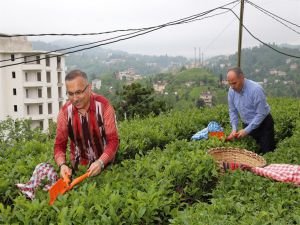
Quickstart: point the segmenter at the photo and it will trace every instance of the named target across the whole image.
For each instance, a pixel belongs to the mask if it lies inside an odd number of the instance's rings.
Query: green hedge
[[[161,116],[122,122],[120,126],[120,136],[121,142],[117,163],[104,171],[101,176],[90,178],[68,193],[60,197],[52,207],[48,205],[48,194],[41,190],[37,192],[36,200],[32,201],[27,200],[15,187],[16,183],[28,181],[35,167],[38,163],[47,161],[53,164],[53,140],[43,142],[36,140],[21,142],[6,143],[7,148],[0,150],[0,224],[134,224],[248,224],[280,224],[295,224],[299,223],[298,189],[290,185],[277,183],[254,175],[248,172],[235,172],[218,177],[217,169],[211,158],[205,151],[211,147],[228,146],[244,148],[255,151],[257,147],[253,139],[248,138],[233,142],[222,142],[215,138],[199,141],[189,141],[192,134],[206,127],[209,122],[213,120],[220,122],[228,135],[230,130],[227,106],[222,106],[198,110],[194,108],[187,112],[171,112]],[[276,151],[265,155],[268,162],[289,163],[298,163],[300,158],[299,134],[300,130],[299,102],[294,99],[270,99],[275,124],[276,138],[278,142]],[[80,172],[85,172],[83,167]]]
[[[276,182],[266,178],[260,177],[249,172],[241,171],[229,172],[219,178],[219,183],[213,191],[210,204],[204,203],[198,203],[184,210],[174,212],[171,222],[173,224],[258,224],[278,225],[285,224],[300,224],[300,208],[299,204],[300,198],[300,189],[294,185]],[[274,104],[273,109],[273,113],[276,124],[277,136],[285,138],[277,144],[277,149],[273,152],[268,153],[264,155],[268,164],[275,163],[300,164],[300,129],[299,102],[294,99],[277,99],[270,102]],[[286,133],[287,136],[281,135]]]

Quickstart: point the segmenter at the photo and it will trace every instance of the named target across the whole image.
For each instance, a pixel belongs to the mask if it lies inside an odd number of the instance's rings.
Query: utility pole
[[[241,0],[240,11],[240,16],[239,31],[238,48],[238,61],[237,66],[240,67],[241,67],[241,54],[242,42],[242,38],[243,22],[244,6],[244,0]]]

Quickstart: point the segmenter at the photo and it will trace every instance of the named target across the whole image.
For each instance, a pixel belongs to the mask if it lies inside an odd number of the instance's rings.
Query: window
[[[31,106],[27,105],[27,115],[30,115],[30,107]]]
[[[50,58],[47,54],[45,58],[46,58],[46,66],[50,66]]]
[[[58,72],[58,83],[62,83],[62,79],[61,72]]]
[[[51,83],[51,72],[49,71],[47,71],[46,74],[47,83]]]
[[[29,73],[25,72],[25,81],[28,81],[28,74]]]
[[[39,88],[38,91],[38,98],[42,98],[42,89]]]
[[[17,109],[17,105],[14,105],[14,112],[15,112],[19,111]]]
[[[37,81],[41,81],[41,72],[37,72]]]
[[[11,61],[15,61],[15,55],[13,54],[11,54]]]
[[[43,105],[39,105],[39,114],[43,114]]]
[[[61,57],[57,56],[57,69],[61,69]]]
[[[48,103],[48,114],[52,114],[52,103]]]
[[[60,87],[58,87],[58,97],[61,98],[62,98],[62,88]]]
[[[40,56],[36,56],[36,64],[40,64]]]
[[[17,91],[16,88],[13,88],[13,95],[17,95]]]
[[[29,98],[29,90],[27,89],[25,90],[26,94],[26,98]]]
[[[59,101],[59,108],[60,110],[63,105],[63,102],[61,101]]]
[[[52,98],[52,94],[51,87],[48,87],[47,90],[47,98]]]
[[[16,74],[13,70],[12,74],[12,78],[16,78]]]

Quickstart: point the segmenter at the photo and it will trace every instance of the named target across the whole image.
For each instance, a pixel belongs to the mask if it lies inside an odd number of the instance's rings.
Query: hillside
[[[289,57],[278,53],[265,46],[261,46],[257,47],[242,49],[242,55],[241,66],[247,78],[252,79],[262,84],[267,92],[268,96],[287,96],[300,97],[300,59]],[[206,66],[211,69],[213,73],[225,76],[228,68],[236,65],[237,61],[237,54],[234,55],[214,57],[208,60]],[[271,46],[279,50],[293,55],[300,56],[300,50],[299,46],[294,46],[286,45],[283,47],[273,45]]]
[[[174,104],[174,108],[183,108],[184,106],[195,105],[202,94],[209,92],[213,97],[212,101],[213,104],[217,104],[226,103],[226,87],[221,86],[218,78],[212,73],[206,69],[202,68],[195,68],[191,69],[183,69],[179,72],[173,73],[162,73],[155,76],[151,77],[151,81],[156,84],[161,84],[159,85],[165,86],[164,92],[169,93],[164,99],[169,99],[176,94],[176,104]]]
[[[227,103],[227,91],[226,86],[221,85],[218,78],[209,71],[203,68],[198,68],[188,69],[182,68],[180,71],[171,73],[160,73],[156,75],[149,76],[136,82],[140,83],[143,86],[140,89],[131,85],[130,91],[132,95],[138,95],[138,93],[143,92],[142,89],[150,91],[149,96],[135,96],[135,99],[145,98],[149,100],[141,101],[141,105],[139,105],[139,101],[136,101],[133,108],[141,109],[143,103],[145,103],[144,107],[149,106],[150,102],[158,100],[164,102],[166,106],[165,110],[178,109],[188,109],[195,106],[199,107],[203,107],[206,105],[215,105],[225,103]],[[111,75],[106,75],[101,77],[102,83],[102,87],[94,91],[107,97],[112,103],[116,109],[119,119],[124,112],[124,102],[128,101],[126,94],[122,94],[127,85],[131,84],[131,82],[127,82],[123,80],[117,80]],[[211,101],[206,103],[203,101],[204,96],[211,96]],[[139,114],[139,116],[144,116],[144,112],[143,114]]]
[[[128,70],[131,67],[136,74],[147,75],[165,74],[162,76],[169,76],[166,74],[180,71],[192,62],[183,57],[152,56],[129,54],[125,52],[107,49],[101,47],[67,55],[66,59],[66,63],[68,70],[79,68],[86,71],[91,79],[103,77],[105,75],[112,76],[115,72]],[[247,78],[260,82],[263,86],[268,96],[278,97],[282,96],[291,97],[300,97],[300,59],[289,57],[278,53],[265,46],[259,46],[251,48],[246,48],[242,50],[242,60],[241,62],[242,68]],[[213,57],[205,61],[205,67],[218,79],[226,79],[226,72],[229,67],[236,65],[237,61],[237,54],[234,55]],[[32,42],[34,49],[54,50],[76,45],[83,44],[66,41],[52,42],[54,43],[36,42]],[[279,46],[271,45],[276,49],[293,55],[300,56],[300,50],[299,46],[285,45]],[[185,75],[185,81],[186,83],[189,76]],[[197,77],[196,83],[200,80]],[[193,79],[189,82],[196,82]],[[176,91],[171,88],[169,91]]]
[[[66,63],[68,70],[79,68],[85,71],[92,76],[97,76],[109,73],[113,73],[119,71],[126,70],[129,68],[133,68],[137,74],[145,75],[154,74],[176,68],[178,69],[187,63],[189,61],[184,57],[179,56],[177,57],[170,57],[166,55],[158,56],[151,56],[134,54],[130,54],[126,52],[97,47],[92,49],[66,55]],[[43,42],[39,41],[33,41],[32,44],[33,48],[37,50],[49,50],[51,51],[59,49],[70,47],[84,43],[65,41],[58,41],[50,43]],[[76,49],[66,50],[71,51]]]

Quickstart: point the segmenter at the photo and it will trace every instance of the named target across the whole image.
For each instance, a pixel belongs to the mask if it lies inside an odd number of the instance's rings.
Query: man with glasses
[[[242,71],[239,67],[229,68],[227,75],[227,81],[230,86],[228,94],[228,99],[230,120],[232,128],[232,132],[227,139],[233,139],[234,137],[241,138],[247,135],[252,136],[260,147],[260,152],[264,153],[275,150],[274,131],[274,122],[272,117],[270,113],[270,107],[267,103],[263,88],[257,83],[251,80],[245,78]],[[238,131],[238,119],[239,115],[243,123],[243,129]]]
[[[54,149],[54,157],[56,162],[60,169],[60,175],[63,177],[72,175],[72,170],[76,170],[79,164],[88,166],[89,176],[95,176],[101,173],[106,165],[113,161],[118,148],[119,142],[115,114],[114,109],[106,98],[91,91],[91,86],[88,82],[87,76],[83,71],[77,70],[73,70],[66,75],[65,80],[68,100],[60,110],[57,120],[57,128]],[[70,138],[70,155],[71,165],[66,164],[66,155],[67,143]]]

